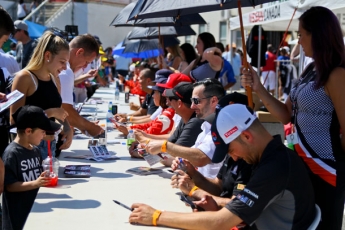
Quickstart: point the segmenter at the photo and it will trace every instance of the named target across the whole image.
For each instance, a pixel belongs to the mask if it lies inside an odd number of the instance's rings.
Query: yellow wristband
[[[165,140],[162,145],[161,148],[161,152],[164,153],[167,151],[167,142],[169,141]]]
[[[157,210],[156,209],[152,216],[152,224],[155,226],[157,226],[157,221],[160,216],[162,212],[163,211]]]
[[[197,186],[194,186],[190,191],[188,195],[188,196],[192,196],[194,192],[195,191],[199,189]]]

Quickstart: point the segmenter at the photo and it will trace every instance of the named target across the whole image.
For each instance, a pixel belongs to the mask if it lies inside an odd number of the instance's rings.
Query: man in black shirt
[[[168,139],[169,142],[174,143],[181,146],[190,147],[194,145],[198,135],[201,131],[201,126],[204,121],[196,117],[194,110],[190,108],[191,104],[190,98],[191,98],[193,90],[192,84],[184,82],[190,86],[188,87],[184,87],[184,89],[179,91],[179,95],[183,96],[183,98],[173,97],[167,97],[167,101],[168,105],[174,109],[177,114],[181,116],[181,120],[179,124],[173,133],[174,134],[161,135],[157,135],[147,134],[140,131],[136,132],[136,139],[142,142],[148,139],[155,140],[164,140]],[[172,159],[163,163],[170,167]],[[173,88],[177,91],[179,87],[178,85],[183,83],[179,83]],[[132,156],[136,156],[134,152],[129,151]],[[172,83],[171,79],[169,82]]]
[[[115,119],[121,122],[129,122],[146,118],[148,118],[159,108],[154,103],[152,96],[154,92],[154,91],[146,86],[155,85],[154,81],[155,79],[155,71],[152,70],[148,68],[147,68],[140,71],[139,80],[142,90],[146,92],[147,94],[144,101],[141,106],[141,108],[137,111],[131,114],[123,114],[119,113],[115,115],[114,114]]]
[[[243,105],[235,104],[227,106],[220,110],[215,121],[212,126],[212,134],[216,149],[212,162],[222,162],[227,154],[244,159],[248,163],[254,165],[253,174],[247,185],[226,207],[219,210],[218,206],[211,196],[206,196],[203,201],[195,202],[206,210],[214,210],[205,212],[185,213],[162,212],[144,204],[132,204],[133,211],[130,216],[129,222],[147,225],[160,225],[183,229],[229,229],[244,222],[258,229],[308,229],[315,217],[316,211],[312,187],[307,171],[302,161],[297,154],[284,146],[279,137],[272,137],[262,125],[250,109]]]

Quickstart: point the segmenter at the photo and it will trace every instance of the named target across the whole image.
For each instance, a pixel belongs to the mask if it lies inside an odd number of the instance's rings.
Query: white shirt
[[[62,71],[59,75],[61,86],[61,91],[62,103],[73,105],[74,105],[73,97],[74,79],[74,74],[71,68],[69,63],[67,63],[67,69]]]
[[[212,159],[216,148],[212,139],[211,130],[211,124],[205,120],[201,126],[202,131],[198,136],[194,146],[191,147],[193,148],[197,148],[200,150],[211,159]],[[223,162],[219,163],[216,163],[218,164],[212,163],[208,164],[202,167],[198,167],[198,171],[204,176],[208,178],[215,178],[217,175],[221,166],[222,166]]]
[[[9,73],[13,75],[15,73],[20,71],[19,65],[14,57],[7,53],[3,53],[5,52],[1,49],[0,50],[0,65],[1,69],[3,67],[7,69]]]

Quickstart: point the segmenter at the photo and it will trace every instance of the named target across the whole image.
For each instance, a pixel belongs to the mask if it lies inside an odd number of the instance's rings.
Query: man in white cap
[[[33,51],[37,45],[37,40],[31,39],[28,32],[28,26],[25,22],[20,20],[16,20],[14,23],[15,29],[15,31],[13,35],[15,39],[19,42],[17,45],[16,51],[17,55],[16,57],[17,61],[20,66],[21,70],[22,69],[26,66],[30,59],[33,52]]]
[[[210,196],[205,196],[203,200],[195,203],[204,208],[207,212],[180,213],[156,210],[146,204],[132,204],[133,210],[129,218],[129,223],[138,223],[146,225],[160,225],[183,229],[229,229],[243,222],[257,229],[307,229],[312,223],[316,215],[312,186],[306,169],[301,159],[291,150],[285,147],[279,137],[272,137],[262,125],[251,110],[244,105],[234,104],[227,106],[220,110],[211,128],[216,150],[212,159],[215,163],[223,161],[227,154],[241,158],[247,162],[254,165],[252,177],[243,190],[223,208],[219,210],[218,206]]]

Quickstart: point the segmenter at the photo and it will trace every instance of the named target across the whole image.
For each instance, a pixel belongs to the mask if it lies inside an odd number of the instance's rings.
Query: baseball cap
[[[284,48],[286,52],[289,53],[290,53],[290,48],[287,46],[283,46],[285,47],[281,47],[280,50],[281,52]]]
[[[164,83],[159,79],[166,79],[166,81],[169,77],[169,75],[173,73],[173,71],[166,69],[160,69],[162,70],[158,70],[155,75],[155,80],[152,82],[159,83]],[[166,82],[165,80],[164,84]]]
[[[249,128],[254,121],[257,118],[252,110],[248,107],[244,105],[240,104],[232,104],[226,106],[220,110],[217,114],[215,119],[211,127],[211,131],[212,139],[216,147],[212,161],[214,163],[219,163],[223,161],[228,152],[230,142],[236,139],[241,133]]]
[[[163,84],[166,83],[169,76],[173,71],[165,69],[160,69],[162,70],[158,70],[155,75],[155,80],[152,82],[157,83]],[[157,90],[161,92],[162,93],[164,92],[165,88],[160,87],[156,85],[152,86],[146,86],[149,88],[153,90]]]
[[[183,82],[192,82],[192,79],[188,76],[184,74],[180,73],[173,73],[172,75],[171,73],[166,83],[164,84],[156,84],[160,87],[167,88],[167,89],[171,89],[175,87],[178,83]]]
[[[219,110],[225,107],[231,103],[232,104],[239,104],[248,105],[248,99],[246,95],[237,92],[233,92],[235,93],[228,94],[223,97],[220,99],[216,108]]]
[[[96,41],[99,45],[102,45],[102,42],[101,42],[99,37],[96,35],[93,36]]]
[[[237,48],[236,43],[232,43],[232,48]]]
[[[170,97],[175,97],[179,98],[182,102],[189,104],[191,104],[190,98],[192,97],[193,88],[193,84],[189,82],[180,82],[172,89],[166,89],[163,94],[163,96]]]
[[[25,105],[27,106],[20,107],[12,116],[15,122],[15,126],[19,129],[34,128],[39,128],[46,131],[47,132],[53,132],[51,133],[58,131],[61,127],[61,125],[49,119],[44,111],[40,108],[36,106],[35,106]]]
[[[14,23],[15,30],[16,29],[18,29],[28,31],[28,26],[24,21],[20,20],[16,20]]]

